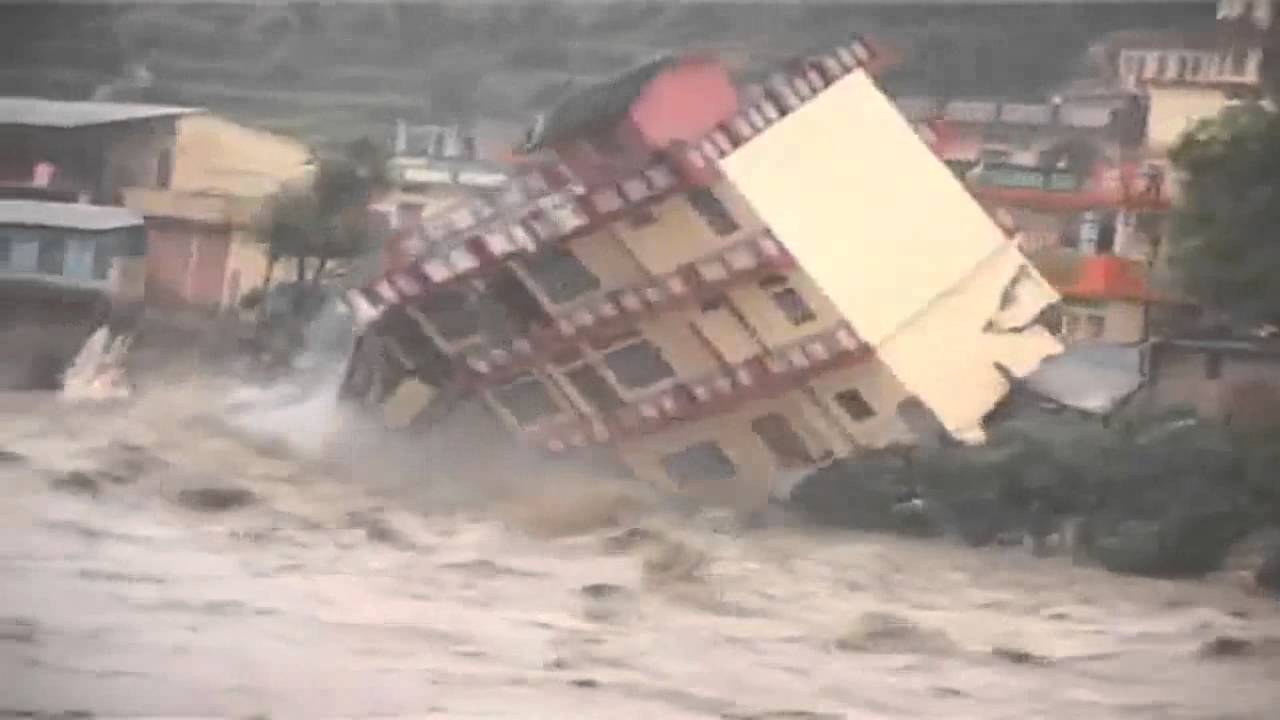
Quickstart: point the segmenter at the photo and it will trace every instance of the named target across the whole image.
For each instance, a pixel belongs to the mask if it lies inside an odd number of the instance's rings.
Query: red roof
[[[1146,271],[1140,262],[1111,255],[1099,255],[1086,258],[1073,284],[1059,288],[1062,295],[1071,298],[1106,300],[1128,300],[1137,302],[1152,301],[1156,299],[1151,292],[1146,279]]]

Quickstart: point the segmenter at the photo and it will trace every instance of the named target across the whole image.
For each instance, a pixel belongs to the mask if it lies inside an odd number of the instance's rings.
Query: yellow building
[[[375,401],[403,397],[394,388],[454,384],[474,388],[517,435],[556,454],[607,445],[641,478],[716,501],[751,508],[824,463],[869,448],[915,440],[924,429],[912,418],[921,405],[948,434],[971,442],[983,439],[982,420],[1008,391],[1008,376],[1025,376],[1062,347],[1035,319],[1058,297],[877,88],[865,69],[874,51],[860,39],[783,67],[763,84],[764,97],[742,103],[723,66],[703,55],[663,58],[573,96],[538,122],[525,149],[543,161],[510,184],[496,210],[434,239],[414,264],[351,296],[368,323],[363,341],[391,351],[357,355],[346,394]],[[426,404],[436,393],[416,392]]]
[[[178,124],[172,176],[164,188],[131,188],[125,191],[125,205],[142,213],[148,219],[148,297],[161,302],[217,308],[233,308],[245,292],[261,285],[266,277],[267,255],[257,236],[257,218],[266,200],[286,185],[306,182],[310,176],[310,150],[299,141],[244,126],[214,115],[202,114],[183,117]]]

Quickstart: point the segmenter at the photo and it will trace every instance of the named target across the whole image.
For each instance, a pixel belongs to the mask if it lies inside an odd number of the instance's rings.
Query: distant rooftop
[[[77,203],[68,203],[22,200],[0,200],[0,225],[9,226],[48,227],[95,231],[103,231],[140,225],[143,221],[142,217],[127,209],[113,206],[100,206]]]
[[[563,99],[549,112],[539,118],[525,149],[531,151],[554,143],[583,131],[589,131],[603,126],[624,114],[657,76],[678,61],[674,55],[664,54],[650,61],[632,68],[611,78],[579,89]]]
[[[128,103],[85,101],[68,101],[31,97],[0,97],[0,125],[9,125],[66,129],[181,115],[202,112],[199,108]]]

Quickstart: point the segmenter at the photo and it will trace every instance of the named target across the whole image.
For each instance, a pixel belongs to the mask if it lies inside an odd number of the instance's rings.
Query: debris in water
[[[251,491],[243,488],[233,487],[206,487],[200,488],[181,490],[178,495],[179,503],[190,509],[201,511],[214,512],[226,511],[246,506],[256,501],[256,495]]]
[[[890,613],[872,611],[864,614],[854,626],[835,641],[835,647],[843,651],[882,653],[938,653],[947,652],[954,649],[954,642],[941,630],[923,628],[909,619]]]
[[[993,656],[1004,659],[1016,664],[1040,665],[1041,666],[1048,665],[1052,662],[1048,657],[1042,656],[1023,649],[999,646],[995,646],[991,651]]]
[[[24,618],[0,618],[0,641],[28,644],[35,642],[36,625],[34,621]]]
[[[1199,654],[1203,657],[1236,657],[1250,654],[1254,648],[1253,643],[1245,639],[1229,636],[1218,636],[1200,646]]]
[[[698,579],[708,562],[706,553],[682,541],[665,537],[659,539],[643,560],[642,569],[645,577],[651,581],[678,582]]]
[[[611,583],[593,583],[583,586],[580,590],[581,593],[590,598],[599,600],[617,596],[624,592],[625,588]]]
[[[133,392],[125,375],[124,362],[132,340],[125,336],[111,337],[110,327],[102,325],[89,337],[63,375],[62,398],[75,401],[99,401],[128,398]]]
[[[88,495],[96,497],[99,490],[99,485],[96,479],[86,472],[75,470],[64,474],[52,480],[51,485],[54,489],[65,492]]]

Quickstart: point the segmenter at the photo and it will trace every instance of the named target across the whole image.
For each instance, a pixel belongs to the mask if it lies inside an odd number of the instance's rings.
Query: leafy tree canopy
[[[1183,199],[1174,216],[1170,261],[1188,290],[1211,308],[1223,311],[1242,322],[1276,324],[1280,319],[1280,115],[1256,104],[1227,108],[1220,116],[1199,122],[1184,135],[1169,155],[1181,174]]]

